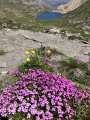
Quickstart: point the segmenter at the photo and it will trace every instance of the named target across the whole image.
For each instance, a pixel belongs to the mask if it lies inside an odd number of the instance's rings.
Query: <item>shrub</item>
[[[5,51],[4,50],[0,50],[0,55],[6,54],[5,53]]]
[[[82,40],[82,38],[80,37],[75,36],[73,35],[74,36],[69,36],[69,39],[72,40],[77,39]]]
[[[50,62],[50,60],[49,60],[51,55],[51,51],[47,49],[46,51],[44,46],[43,48],[41,45],[41,48],[37,49],[34,50],[36,51],[30,51],[32,52],[26,51],[26,56],[29,55],[30,55],[29,58],[26,59],[27,62],[19,66],[18,69],[21,71],[19,72],[24,72],[25,69],[32,69],[36,70],[40,69],[48,72],[54,72],[53,66]],[[49,53],[46,52],[49,51]]]

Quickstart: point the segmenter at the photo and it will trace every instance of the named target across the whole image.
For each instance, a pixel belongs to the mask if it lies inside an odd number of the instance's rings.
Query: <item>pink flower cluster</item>
[[[19,73],[19,71],[16,71],[13,75],[20,78],[20,81],[17,81],[14,86],[9,85],[9,86],[3,89],[2,88],[2,92],[0,96],[0,112],[1,116],[5,117],[12,114],[13,115],[14,115],[18,112],[19,113],[25,113],[23,114],[22,115],[22,120],[25,120],[31,117],[31,116],[35,116],[35,119],[38,120],[54,120],[54,118],[57,118],[57,120],[61,120],[63,118],[67,119],[67,120],[73,116],[74,114],[74,112],[72,110],[72,106],[71,104],[70,106],[70,101],[74,101],[74,106],[76,107],[77,105],[86,101],[87,103],[90,99],[90,95],[89,93],[90,91],[86,92],[86,90],[79,90],[74,86],[72,85],[70,80],[66,80],[66,79],[60,76],[52,74],[53,73],[46,73],[43,71],[39,70],[35,71],[31,69],[30,68],[28,74],[26,73]],[[12,120],[12,118],[9,119]]]
[[[16,26],[14,26],[14,29],[18,29],[18,27]]]
[[[8,24],[7,23],[3,23],[2,25],[3,27],[7,27]]]

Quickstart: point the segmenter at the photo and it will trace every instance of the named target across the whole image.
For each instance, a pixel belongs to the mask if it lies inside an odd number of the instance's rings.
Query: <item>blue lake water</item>
[[[60,13],[54,12],[42,12],[44,13],[40,13],[36,18],[36,19],[49,20],[61,17],[64,17],[64,15]]]

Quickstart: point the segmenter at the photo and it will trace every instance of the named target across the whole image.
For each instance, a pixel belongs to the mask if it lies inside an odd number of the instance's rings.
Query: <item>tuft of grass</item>
[[[29,70],[30,69],[36,70],[40,69],[47,72],[54,72],[53,68],[48,68],[48,64],[47,66],[46,64],[42,62],[43,63],[41,63],[38,65],[34,65],[28,66],[27,63],[20,65],[18,68],[21,73],[24,73],[25,69]]]
[[[73,35],[74,36],[69,36],[69,40],[74,40],[75,39],[82,40],[82,38],[80,37],[75,36]]]
[[[41,45],[41,47],[36,49],[35,50],[39,56],[44,57],[45,56],[46,57],[47,56],[46,52],[48,51],[46,50],[50,50],[51,52],[49,56],[47,57],[51,56],[50,57],[54,55],[61,55],[65,56],[63,53],[55,49],[56,48],[53,49],[49,47],[46,47]]]
[[[54,48],[55,49],[50,49],[51,51],[51,55],[59,55],[66,56],[61,52],[59,51]]]
[[[0,55],[4,55],[5,53],[5,51],[4,50],[0,50]]]
[[[68,67],[68,70],[75,68],[78,68],[84,70],[88,69],[88,67],[87,63],[83,62],[83,61],[79,64],[77,64],[77,62],[78,60],[74,58],[68,58],[68,61],[62,60],[64,61],[60,61],[60,62],[64,67]]]
[[[65,35],[66,35],[66,30],[63,30],[63,28],[60,32],[60,34]]]

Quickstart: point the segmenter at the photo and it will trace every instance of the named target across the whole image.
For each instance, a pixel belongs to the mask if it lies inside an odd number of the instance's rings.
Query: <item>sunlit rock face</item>
[[[85,2],[88,0],[70,0],[67,4],[63,5],[59,5],[55,11],[55,12],[66,13],[73,10],[77,8]]]

